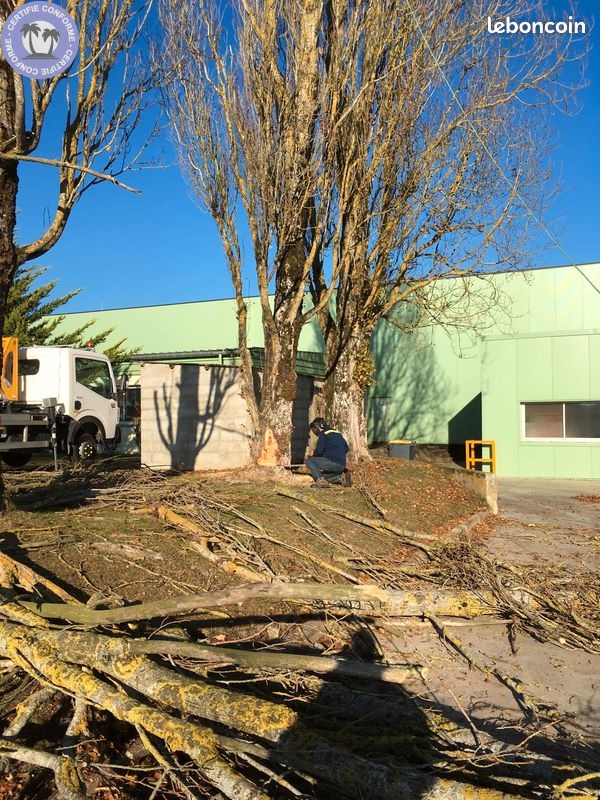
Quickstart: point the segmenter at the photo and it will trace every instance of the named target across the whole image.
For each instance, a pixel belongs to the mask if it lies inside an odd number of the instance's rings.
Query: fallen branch
[[[436,542],[438,538],[431,534],[417,533],[404,529],[399,528],[386,521],[366,518],[356,514],[318,502],[311,497],[307,497],[287,490],[279,489],[278,494],[307,504],[356,523],[362,526],[382,532],[392,534],[404,544],[417,548],[430,555],[433,549],[426,542]]]
[[[86,796],[83,792],[83,788],[77,772],[76,764],[72,759],[66,756],[59,756],[36,749],[22,746],[5,738],[0,738],[0,755],[34,766],[50,769],[54,774],[59,800],[86,800]]]
[[[67,602],[77,602],[74,596],[49,579],[42,576],[31,568],[0,551],[0,585],[4,587],[10,587],[19,586],[31,592],[37,592],[38,587],[43,587],[51,594]]]
[[[554,788],[551,795],[552,800],[563,800],[565,797],[565,793],[571,788],[584,783],[589,783],[593,781],[600,781],[600,772],[594,772],[567,779],[562,783]],[[594,792],[594,794],[581,794],[582,790],[577,790],[577,796],[584,798],[591,798],[599,796]]]
[[[353,575],[332,564],[321,559],[309,552],[296,546],[264,533],[245,530],[237,527],[234,532],[254,539],[266,541],[282,547],[328,571],[340,576],[353,583],[357,584],[361,582]]]
[[[168,524],[192,534],[197,537],[193,543],[194,550],[207,560],[225,572],[237,574],[246,581],[265,581],[269,578],[242,565],[237,564],[214,553],[208,546],[208,537],[204,531],[192,521],[161,505],[156,507],[140,509],[141,512],[152,514]]]
[[[42,641],[38,641],[30,630],[6,634],[6,623],[0,623],[3,635],[2,648],[16,664],[33,676],[108,711],[118,719],[134,725],[138,724],[150,733],[163,739],[171,750],[185,752],[194,759],[206,778],[230,800],[269,800],[252,783],[241,776],[219,756],[217,739],[210,730],[201,725],[178,719],[145,703],[133,699],[94,675],[59,658],[55,650]]]
[[[170,642],[155,639],[146,641],[134,640],[130,645],[132,653],[168,655],[235,664],[258,671],[290,671],[308,671],[323,675],[330,674],[381,681],[396,684],[402,684],[409,680],[423,677],[428,671],[425,667],[410,664],[393,666],[349,661],[344,659],[319,656],[298,655],[284,652],[251,651],[183,642]]]
[[[17,706],[16,713],[10,725],[4,730],[3,736],[6,740],[17,736],[28,723],[37,710],[48,700],[56,694],[55,690],[48,688],[42,688],[32,694],[24,701]]]
[[[176,598],[149,602],[131,606],[104,610],[69,604],[19,601],[20,605],[26,610],[48,619],[61,619],[91,627],[163,617],[172,617],[192,612],[199,613],[208,608],[229,605],[241,605],[256,599],[292,600],[317,603],[324,607],[330,605],[350,612],[372,614],[384,616],[422,616],[428,613],[443,616],[469,617],[494,614],[496,610],[492,594],[445,590],[429,591],[390,591],[374,585],[349,586],[345,585],[298,583],[251,584],[203,594],[186,595]]]

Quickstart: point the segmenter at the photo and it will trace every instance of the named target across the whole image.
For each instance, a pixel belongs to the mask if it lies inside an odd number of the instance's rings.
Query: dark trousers
[[[321,478],[325,479],[333,483],[339,483],[341,474],[344,472],[345,468],[344,466],[327,458],[311,456],[306,459],[306,465],[315,481]]]

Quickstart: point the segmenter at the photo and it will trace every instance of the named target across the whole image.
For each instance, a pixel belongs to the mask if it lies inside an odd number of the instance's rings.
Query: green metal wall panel
[[[552,346],[552,362],[551,367],[553,387],[552,394],[546,398],[560,401],[573,400],[590,400],[590,391],[589,336],[566,335],[568,336],[555,336],[550,339]]]
[[[496,441],[496,466],[498,474],[517,474],[518,464],[519,406],[517,390],[517,340],[502,339],[484,342],[482,393],[483,438]]]
[[[543,443],[532,443],[518,447],[517,470],[518,471],[498,474],[509,474],[535,478],[544,477],[555,477],[554,472],[554,448]]]
[[[597,471],[594,475],[594,462],[599,452],[598,448],[592,445],[574,444],[529,443],[520,447],[520,470],[519,475],[525,477],[544,477],[568,479],[591,479],[599,476]]]
[[[591,341],[597,349],[600,335],[582,335],[558,334],[554,336],[540,336],[494,339],[485,342],[483,380],[483,437],[497,441],[497,474],[530,477],[587,478],[597,477],[600,458],[600,442],[529,442],[523,440],[521,406],[522,402],[534,402],[600,399],[590,391]]]
[[[526,307],[522,318],[515,320],[520,332],[550,331],[556,329],[556,304],[554,300],[556,284],[555,270],[541,270],[532,276],[525,279],[525,290],[518,286],[519,294],[525,295]]]
[[[564,443],[554,447],[554,477],[560,478],[579,479],[586,479],[592,477],[592,452],[595,446],[584,444],[570,444]]]
[[[581,327],[584,329],[595,329],[600,328],[600,265],[584,265],[578,268],[577,275],[582,287],[582,316]]]
[[[495,309],[492,316],[481,332],[481,336],[498,335],[512,335],[531,331],[532,318],[536,316],[532,311],[532,296],[530,292],[533,281],[532,272],[496,273],[491,279],[491,286],[494,292]],[[548,311],[547,304],[540,303],[538,313],[546,315]],[[550,330],[554,327],[553,308],[548,319],[550,323]],[[536,273],[536,281],[540,279],[544,280],[541,269],[538,277]],[[534,292],[533,298],[537,297],[538,292]],[[538,322],[534,319],[536,330]]]
[[[153,353],[234,348],[238,347],[236,308],[235,300],[217,300],[100,311],[67,314],[57,330],[63,332],[76,329],[87,322],[94,321],[94,329],[101,330],[111,326],[115,330],[108,341],[109,345],[125,337],[128,348],[140,347],[143,353]],[[262,317],[258,298],[248,298],[248,344],[252,347],[263,347]],[[322,339],[316,320],[312,320],[302,331],[300,341],[300,350],[322,352]]]
[[[590,335],[589,340],[589,362],[588,366],[590,382],[590,399],[595,400],[600,400],[600,334],[596,335]]]
[[[537,400],[552,399],[553,395],[552,348],[552,341],[546,337],[541,338],[515,339],[515,353],[517,361],[517,387],[518,397],[521,402]]]
[[[438,423],[437,410],[440,406],[443,410],[442,419],[447,420],[446,397],[452,392],[441,362],[439,352],[427,331],[403,337],[398,336],[395,328],[388,323],[381,323],[374,334],[372,346],[377,367],[375,383],[370,392],[369,416],[372,438],[378,441],[393,439],[414,438],[421,440],[434,441],[439,434],[436,428]]]
[[[556,311],[554,329],[560,331],[573,330],[582,327],[582,301],[583,279],[579,274],[573,275],[573,269],[561,269],[552,271],[555,277],[555,290],[553,299]],[[536,330],[544,330],[542,327]]]
[[[596,446],[591,448],[591,473],[589,477],[595,479],[600,479],[600,446],[596,445]]]
[[[469,408],[476,408],[481,388],[479,345],[464,337],[450,336],[442,331],[429,329],[402,336],[389,323],[383,322],[377,326],[372,339],[372,348],[376,365],[375,384],[370,390],[368,403],[370,436],[372,441],[409,438],[428,443],[449,443],[459,429],[470,434],[465,438],[480,438],[472,434],[480,432],[481,423],[477,421],[477,412],[469,415]]]

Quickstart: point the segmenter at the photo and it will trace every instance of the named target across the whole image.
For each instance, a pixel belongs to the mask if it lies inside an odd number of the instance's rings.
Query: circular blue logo
[[[53,3],[41,2],[30,2],[16,8],[6,21],[2,29],[0,45],[3,55],[14,70],[26,77],[38,80],[50,79],[68,69],[75,59],[79,44],[79,34],[75,21],[63,8]]]

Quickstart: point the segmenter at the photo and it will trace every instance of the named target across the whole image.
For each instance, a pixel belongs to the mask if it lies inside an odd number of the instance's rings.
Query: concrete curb
[[[457,465],[452,465],[436,464],[436,466],[451,472],[455,479],[462,485],[484,498],[490,511],[493,515],[498,513],[497,481],[496,474],[474,470],[467,470]]]
[[[467,534],[476,526],[485,520],[496,515],[497,514],[489,510],[485,511],[477,512],[469,517],[468,519],[460,523],[450,530],[442,535],[443,540],[444,539],[449,537]]]

